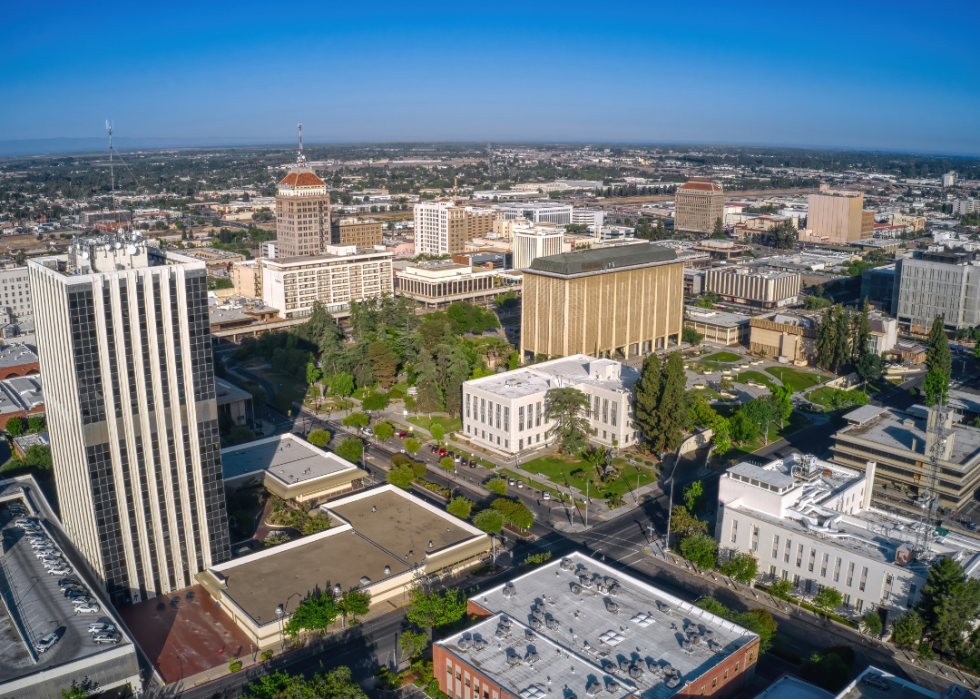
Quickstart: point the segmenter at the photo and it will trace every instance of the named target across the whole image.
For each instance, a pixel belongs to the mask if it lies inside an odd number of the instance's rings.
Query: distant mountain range
[[[73,153],[88,153],[108,150],[108,137],[92,137],[90,138],[55,138],[0,141],[0,157],[19,157],[37,155],[53,155]],[[281,145],[272,143],[269,139],[236,137],[221,137],[163,138],[114,137],[113,144],[115,149],[123,151],[183,148]]]

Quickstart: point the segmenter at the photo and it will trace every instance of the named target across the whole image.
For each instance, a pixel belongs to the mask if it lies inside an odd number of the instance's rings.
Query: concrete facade
[[[564,230],[559,227],[551,227],[527,225],[525,226],[516,226],[512,229],[513,247],[513,266],[517,271],[530,266],[534,259],[563,253]]]
[[[330,245],[353,246],[362,249],[383,245],[383,225],[381,221],[362,221],[356,218],[345,217],[334,221],[331,226]]]
[[[261,265],[258,261],[250,260],[234,264],[230,272],[230,278],[234,286],[235,292],[240,295],[250,298],[262,298],[262,274]]]
[[[672,250],[647,244],[639,244],[599,250],[578,251],[535,260],[524,272],[521,347],[522,356],[587,354],[615,358],[647,353],[679,344],[683,323],[683,264]],[[556,268],[548,260],[560,262]]]
[[[414,224],[415,250],[417,254],[440,255],[459,254],[465,252],[465,242],[477,238],[482,237],[492,230],[495,216],[493,210],[474,207],[460,206],[453,200],[442,200],[433,202],[422,202],[414,205]]]
[[[639,378],[639,371],[618,362],[581,355],[574,355],[491,376],[470,380],[463,384],[463,434],[478,445],[497,453],[512,455],[552,443],[554,439],[551,429],[548,394],[554,388],[570,387],[578,389],[586,395],[590,407],[586,416],[595,432],[590,441],[609,446],[629,447],[637,442],[638,435],[633,425],[632,387]]]
[[[927,334],[936,315],[943,314],[946,329],[970,328],[980,325],[980,268],[974,254],[959,251],[947,253],[926,251],[918,253],[912,258],[899,258],[896,263],[894,299],[893,303],[894,313],[902,329],[915,334]]]
[[[867,237],[869,232],[864,232],[864,216],[863,211],[864,197],[862,192],[842,190],[838,191],[826,189],[818,193],[809,194],[808,201],[807,229],[799,240],[824,244],[844,244]],[[873,227],[873,215],[871,221]]]
[[[16,267],[0,270],[0,309],[6,312],[7,322],[19,323],[17,322],[33,321],[33,306],[31,299],[27,267]]]
[[[325,182],[301,162],[279,183],[276,198],[277,235],[276,256],[285,258],[303,255],[320,255],[331,240],[330,221],[330,199]]]
[[[785,358],[788,362],[807,364],[815,362],[816,358],[815,340],[816,330],[822,314],[793,311],[753,317],[750,320],[750,347],[753,352],[765,352],[766,356],[774,358]]]
[[[117,606],[188,586],[196,573],[230,556],[222,478],[207,296],[205,264],[178,254],[158,251],[136,235],[76,240],[66,255],[47,257],[28,263],[34,299],[46,322],[38,326],[38,350],[43,374],[59,377],[44,388],[54,472],[65,530],[104,583]]]
[[[704,342],[726,346],[748,345],[750,341],[750,318],[720,311],[706,309],[695,306],[687,306],[684,328],[690,328],[704,336]]]
[[[487,305],[496,294],[503,293],[504,289],[499,287],[498,278],[499,274],[496,270],[444,261],[435,261],[410,266],[397,272],[397,290],[399,295],[409,297],[431,308],[444,308],[456,301],[464,301],[478,305]]]
[[[794,303],[797,299],[801,286],[801,275],[789,272],[765,271],[761,272],[742,267],[728,267],[728,268],[706,269],[705,274],[705,290],[716,293],[728,301],[765,308],[775,308]]]

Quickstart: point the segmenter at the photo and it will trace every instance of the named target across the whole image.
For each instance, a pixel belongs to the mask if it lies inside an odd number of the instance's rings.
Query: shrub
[[[389,422],[381,422],[375,426],[374,433],[377,438],[381,440],[387,440],[394,436],[394,428]]]
[[[405,447],[407,452],[413,454],[417,453],[421,449],[421,445],[420,441],[414,438],[407,438],[405,441]]]
[[[441,458],[439,462],[439,466],[445,470],[449,471],[453,471],[455,467],[453,457],[446,456]]]
[[[491,506],[502,514],[503,518],[507,521],[522,529],[528,529],[533,523],[534,518],[533,513],[522,503],[502,498],[495,499]]]
[[[268,534],[264,540],[264,544],[266,548],[289,542],[291,538],[285,532],[279,531],[273,531]]]
[[[371,420],[367,414],[360,412],[354,412],[342,419],[342,424],[345,426],[362,428],[367,426]]]
[[[412,462],[412,468],[416,476],[420,478],[426,475],[427,471],[426,463],[421,462]]]
[[[332,435],[327,431],[322,429],[318,429],[310,432],[307,438],[310,443],[321,448],[326,447],[329,443]]]
[[[14,437],[20,436],[24,433],[25,427],[23,419],[19,417],[14,417],[7,420],[5,428],[8,434]]]
[[[507,481],[502,478],[497,477],[490,480],[485,484],[487,490],[494,494],[501,495],[501,496],[506,494]]]
[[[411,466],[414,462],[414,460],[404,454],[394,454],[391,458],[391,465],[394,467],[398,466],[407,465]]]
[[[539,566],[550,560],[552,556],[551,552],[547,551],[529,555],[521,565],[526,568],[531,568]]]
[[[274,653],[271,649],[263,652],[260,656],[260,657],[262,661],[267,661],[269,660],[273,657]]]
[[[416,477],[414,470],[407,464],[395,466],[387,473],[386,478],[388,483],[409,491],[412,483]]]
[[[240,671],[242,668],[242,662],[236,658],[231,658],[228,665],[229,672],[234,673]]]
[[[371,393],[361,402],[362,409],[375,411],[378,410],[383,410],[389,404],[389,398],[387,394],[383,393]]]
[[[445,431],[443,427],[440,423],[431,423],[429,426],[429,431],[434,440],[441,441],[445,436]]]

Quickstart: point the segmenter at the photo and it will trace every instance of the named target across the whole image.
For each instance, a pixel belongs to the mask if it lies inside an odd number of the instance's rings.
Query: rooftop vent
[[[629,671],[630,665],[630,661],[624,659],[620,661],[619,665],[619,669],[625,673]]]
[[[340,594],[342,593],[342,589],[340,584],[338,583],[339,584],[335,584],[334,589],[335,594]]]
[[[601,683],[596,680],[594,680],[589,683],[587,687],[586,692],[589,696],[594,696],[598,695],[603,688]]]
[[[667,687],[672,689],[678,687],[681,683],[681,678],[678,676],[673,676],[668,679],[665,683]]]
[[[671,613],[671,608],[667,605],[659,601],[656,602],[658,610],[664,614],[669,616]]]
[[[428,543],[428,548],[431,549],[434,547],[433,541],[430,540]]]
[[[554,630],[558,630],[560,626],[559,622],[553,617],[549,616],[546,620],[546,625],[549,629]]]
[[[540,621],[544,621],[544,612],[539,608],[534,608],[532,611],[532,617]]]
[[[469,650],[472,645],[472,642],[470,638],[464,637],[459,640],[457,644],[458,649],[465,652]]]
[[[633,664],[629,669],[629,675],[632,679],[637,680],[643,675],[643,670],[641,666],[637,664]]]
[[[390,566],[385,565],[384,572],[386,575],[391,574],[391,570]]]
[[[530,650],[528,654],[527,659],[528,663],[533,666],[539,659],[539,653],[535,650]]]
[[[473,646],[474,650],[479,651],[486,649],[488,643],[482,638],[474,638],[473,641]]]
[[[512,650],[508,649],[507,661],[510,666],[516,666],[521,664],[521,658],[515,653]]]
[[[360,584],[363,586],[369,585],[371,582],[370,578],[366,576],[363,576],[360,580]]]
[[[508,386],[515,386],[518,384],[518,380],[515,378],[509,378],[505,380],[505,385]]]
[[[614,614],[618,614],[620,610],[619,605],[612,601],[608,601],[606,604],[606,610]]]
[[[578,584],[576,583],[572,583],[574,584],[571,584],[570,588],[573,593],[577,595],[581,594],[583,592],[583,588]]]
[[[561,560],[560,565],[561,568],[568,571],[574,570],[575,565],[572,560],[566,557]]]
[[[619,670],[618,666],[614,664],[610,663],[603,666],[603,670],[608,673],[612,675],[618,674]]]
[[[582,586],[590,589],[594,586],[591,578],[586,576],[580,576],[579,581]]]
[[[607,588],[607,593],[613,596],[618,596],[622,590],[622,588],[619,584],[615,582]]]
[[[502,591],[503,595],[508,598],[513,597],[516,593],[516,587],[511,583],[507,583],[504,587]]]
[[[529,625],[532,629],[539,630],[541,629],[543,623],[539,619],[532,617],[529,621]]]
[[[377,508],[376,506],[372,506],[372,512],[377,512]]]

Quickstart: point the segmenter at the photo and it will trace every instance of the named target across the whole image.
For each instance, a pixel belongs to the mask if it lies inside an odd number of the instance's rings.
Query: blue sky
[[[0,57],[0,140],[102,137],[105,118],[113,119],[119,136],[179,138],[244,138],[259,143],[294,142],[296,122],[303,122],[307,142],[426,140],[560,141],[761,144],[980,155],[980,65],[973,35],[980,21],[980,4],[974,0],[919,2],[717,2],[701,0],[665,3],[650,1],[630,3],[398,3],[152,3],[6,3],[4,14],[4,47]]]

